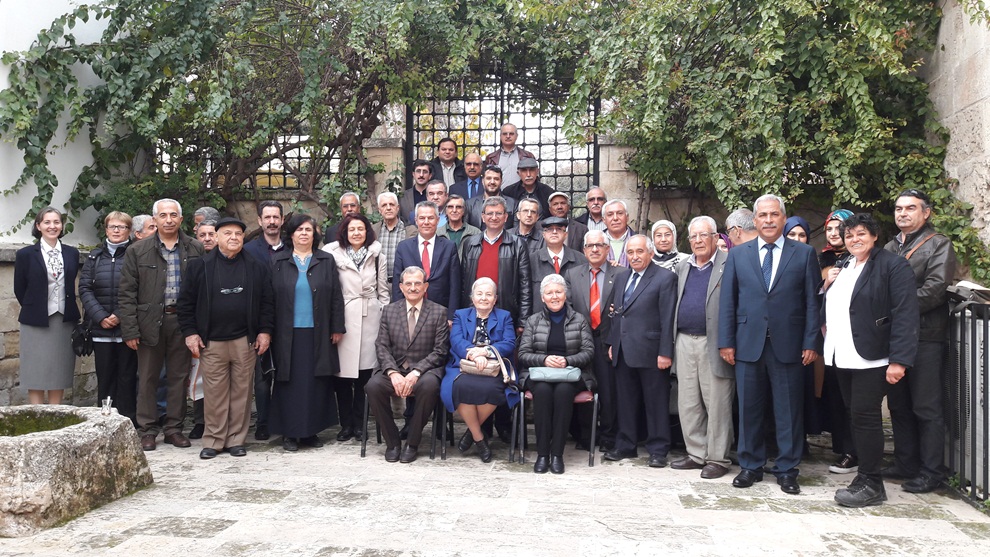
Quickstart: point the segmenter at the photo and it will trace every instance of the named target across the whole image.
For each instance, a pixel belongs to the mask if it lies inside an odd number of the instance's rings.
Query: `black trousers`
[[[565,447],[573,409],[573,401],[576,394],[582,390],[580,382],[569,382],[553,383],[541,381],[532,381],[529,387],[533,395],[533,412],[538,456],[562,456]]]
[[[603,337],[596,335],[593,339],[595,351],[593,361],[593,368],[596,378],[600,404],[599,419],[599,429],[598,436],[603,447],[612,447],[615,443],[617,432],[617,420],[616,413],[617,403],[615,371],[608,359],[608,350],[603,341]]]
[[[832,449],[835,454],[842,455],[847,454],[857,456],[855,445],[852,436],[850,423],[849,404],[841,390],[836,368],[832,366],[825,366],[822,399],[828,419],[828,426],[832,439]],[[806,406],[805,411],[810,411]]]
[[[833,368],[842,397],[848,408],[853,444],[859,463],[859,473],[877,481],[881,480],[882,461],[884,446],[884,437],[882,423],[882,403],[886,390],[886,366],[876,368],[864,369],[853,369]]]
[[[255,404],[257,413],[256,420],[256,428],[261,426],[268,427],[269,410],[271,402],[274,373],[266,375],[262,373],[261,358],[259,357],[255,364],[254,387]]]
[[[113,406],[117,408],[120,415],[127,417],[136,425],[137,375],[138,364],[136,351],[130,349],[125,343],[105,342],[94,342],[94,360],[98,385],[98,405],[109,396],[112,400]]]
[[[440,378],[435,373],[425,373],[420,376],[413,388],[414,397],[407,397],[407,406],[412,408],[407,444],[412,447],[419,447],[423,430],[435,407],[439,396]],[[395,390],[389,377],[382,372],[371,377],[364,388],[368,398],[369,405],[380,427],[388,448],[398,447],[400,443],[399,430],[394,420],[391,405],[391,397],[395,395]]]
[[[914,366],[907,370],[904,378],[896,384],[887,386],[888,403],[893,429],[895,463],[901,471],[913,475],[920,473],[939,479],[944,475],[944,460],[943,373],[943,354],[945,343],[920,340]]]
[[[646,448],[651,456],[667,457],[671,444],[669,405],[670,393],[670,379],[669,370],[662,370],[655,368],[636,368],[628,366],[620,353],[619,364],[615,368],[615,375],[617,390],[617,423],[618,429],[614,450],[624,453],[635,453],[637,449],[639,409],[645,407],[646,425]]]
[[[351,428],[357,430],[362,429],[363,410],[365,398],[365,387],[371,377],[372,369],[359,370],[359,378],[349,378],[333,377],[333,386],[336,397],[340,424],[342,429]]]

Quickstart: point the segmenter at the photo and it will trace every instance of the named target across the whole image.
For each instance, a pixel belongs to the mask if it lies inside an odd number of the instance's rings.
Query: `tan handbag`
[[[510,364],[505,361],[494,346],[488,346],[494,355],[494,358],[490,358],[484,369],[480,368],[471,360],[465,359],[461,359],[459,364],[462,372],[474,375],[479,375],[495,377],[501,374],[504,383],[511,383],[515,381],[515,375]]]

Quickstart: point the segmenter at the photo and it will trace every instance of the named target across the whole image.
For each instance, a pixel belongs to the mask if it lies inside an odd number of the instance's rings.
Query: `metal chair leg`
[[[363,412],[363,426],[360,455],[363,459],[366,455],[366,448],[368,436],[368,429],[369,411],[370,405],[367,396],[365,398]]]
[[[595,392],[593,400],[593,416],[589,452],[589,467],[593,467],[595,463],[596,452],[597,448],[597,425],[599,406],[599,397],[597,392]]]

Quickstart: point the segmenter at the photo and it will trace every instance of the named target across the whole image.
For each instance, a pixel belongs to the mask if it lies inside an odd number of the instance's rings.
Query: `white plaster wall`
[[[956,195],[974,205],[974,223],[985,243],[990,243],[990,231],[986,228],[990,219],[990,22],[971,24],[956,0],[942,0],[943,19],[940,28],[936,48],[923,72],[930,86],[930,96],[937,110],[940,122],[951,131],[945,163],[945,168],[949,176],[958,180]]]
[[[27,50],[35,40],[38,32],[49,27],[56,18],[75,9],[80,2],[65,0],[0,0],[0,52]],[[68,200],[73,185],[82,167],[91,161],[88,134],[84,131],[76,141],[65,146],[64,128],[57,133],[53,145],[59,146],[49,155],[51,167],[59,182],[52,203],[53,207],[62,208]],[[32,243],[29,225],[11,233],[11,228],[29,212],[35,189],[34,184],[28,184],[19,193],[0,198],[0,243]],[[7,137],[3,136],[0,146],[0,189],[9,189],[23,170],[22,154]],[[65,241],[70,244],[97,244],[96,233],[92,225],[97,215],[90,210],[79,219],[74,231]],[[91,19],[87,24],[78,23],[72,31],[78,42],[98,40],[104,24]],[[0,63],[0,89],[9,86],[9,67]],[[83,84],[95,82],[92,73],[81,69],[78,75]]]

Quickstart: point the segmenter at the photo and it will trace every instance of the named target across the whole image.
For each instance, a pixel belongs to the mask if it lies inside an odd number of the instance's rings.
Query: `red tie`
[[[423,244],[422,259],[423,269],[427,278],[429,278],[430,272],[430,259],[429,255],[428,248],[429,241],[424,241]]]
[[[597,275],[600,271],[600,269],[592,269],[592,280],[590,294],[590,304],[591,302],[590,315],[591,325],[593,329],[597,330],[601,322],[600,307],[600,294],[597,279]]]
[[[560,272],[559,258],[558,256],[554,256],[553,258],[553,262],[555,270],[555,273],[559,274]]]

